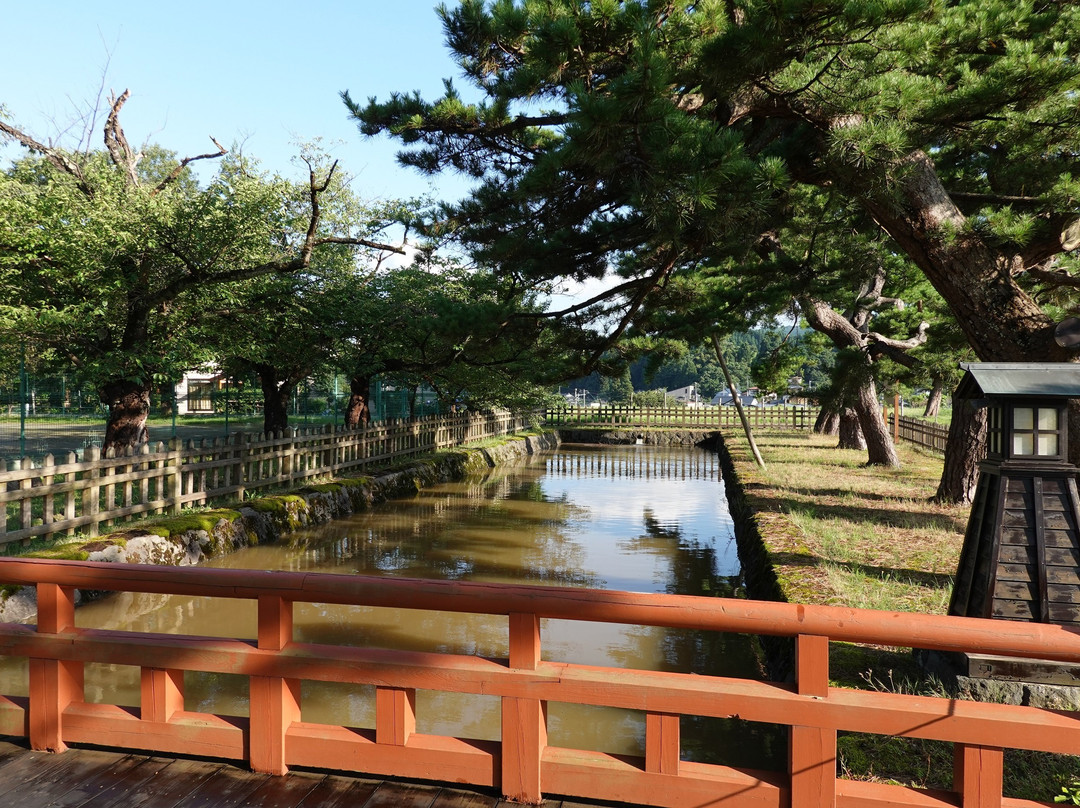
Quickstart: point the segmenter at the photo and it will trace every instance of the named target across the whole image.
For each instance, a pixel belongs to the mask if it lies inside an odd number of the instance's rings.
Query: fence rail
[[[138,453],[102,457],[99,449],[91,446],[80,461],[73,452],[59,461],[48,454],[40,462],[26,457],[5,462],[6,471],[0,471],[0,502],[5,518],[0,526],[0,551],[12,543],[77,531],[93,536],[115,521],[148,514],[173,513],[220,498],[241,499],[245,493],[275,486],[301,484],[316,477],[351,475],[440,449],[519,431],[528,426],[529,416],[504,412],[488,414],[464,414],[383,421],[355,430],[329,426],[274,435],[238,433],[231,438],[144,445]]]
[[[716,430],[722,428],[742,428],[736,409],[730,406],[716,407],[639,407],[601,406],[597,407],[561,407],[549,408],[544,411],[545,424],[554,428],[640,428],[644,429],[675,428]],[[749,407],[744,409],[752,428],[807,429],[812,427],[817,413],[812,408],[789,406]]]
[[[948,427],[920,419],[904,416],[897,418],[897,433],[900,438],[924,447],[944,452],[947,444],[948,432]]]
[[[830,687],[829,643],[835,641],[1080,661],[1080,638],[1062,626],[770,602],[456,581],[429,581],[311,573],[189,568],[161,569],[137,565],[0,559],[0,584],[37,586],[37,625],[0,624],[0,655],[29,659],[27,697],[0,696],[0,735],[28,736],[33,749],[63,751],[71,742],[248,761],[255,771],[283,774],[294,765],[386,776],[446,780],[499,789],[507,798],[536,804],[547,793],[671,808],[937,806],[980,808],[1044,804],[1002,798],[1003,748],[1071,754],[1080,753],[1080,717],[1074,712]],[[685,673],[588,666],[543,657],[540,620],[548,618],[793,637],[796,644],[796,678],[792,684]],[[292,627],[295,601],[494,615],[506,618],[506,659],[297,641]],[[257,600],[256,640],[83,629],[74,626],[74,601],[76,588]],[[956,764],[951,792],[837,779],[837,731],[851,731],[953,742]],[[753,771],[680,760],[680,716],[732,717],[790,727],[789,761],[785,771]],[[549,746],[546,727],[548,701],[644,711],[644,758]],[[416,689],[495,696],[501,700],[501,740],[483,741],[416,733]],[[303,721],[301,693],[304,679],[375,686],[373,730]],[[248,718],[191,711],[184,699],[185,670],[249,676]],[[129,665],[141,668],[140,704],[120,706],[85,701],[82,672],[86,663]]]

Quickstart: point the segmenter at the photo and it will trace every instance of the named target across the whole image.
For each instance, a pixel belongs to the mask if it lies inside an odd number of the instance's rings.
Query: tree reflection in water
[[[218,566],[518,583],[731,597],[742,595],[732,527],[716,454],[701,450],[630,447],[601,449],[565,448],[472,479],[439,485],[336,522],[294,534],[286,545],[249,548],[218,560]],[[578,663],[737,676],[757,676],[760,668],[755,643],[745,636],[551,620],[542,625],[544,658]],[[505,618],[312,604],[295,605],[295,634],[302,641],[505,657],[508,651]],[[132,630],[166,630],[211,636],[255,637],[256,617],[252,604],[154,597],[111,599],[79,609],[78,624]],[[783,760],[784,737],[770,728],[733,720],[682,719],[684,758],[769,769]],[[644,718],[641,713],[552,704],[548,712],[551,744],[625,754],[643,754]],[[421,692],[417,694],[417,731],[477,738],[499,738],[498,699]],[[305,682],[303,686],[304,720],[362,727],[373,726],[373,689]],[[190,677],[190,708],[235,714],[237,677]],[[88,690],[100,691],[101,700],[130,705],[138,702],[138,673],[122,671],[88,672]]]

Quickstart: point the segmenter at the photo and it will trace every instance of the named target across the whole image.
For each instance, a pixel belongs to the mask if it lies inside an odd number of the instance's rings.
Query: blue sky
[[[440,20],[433,10],[437,0],[401,0],[216,2],[46,0],[38,3],[6,3],[2,16],[5,42],[0,73],[0,103],[7,119],[41,140],[54,140],[100,93],[131,90],[120,120],[133,146],[149,139],[185,156],[213,151],[210,134],[227,147],[242,142],[245,153],[257,157],[265,168],[300,177],[301,171],[290,162],[298,151],[294,142],[323,138],[325,147],[355,179],[352,187],[365,199],[408,197],[430,192],[457,198],[468,186],[462,178],[448,178],[434,183],[394,162],[395,144],[387,138],[365,139],[349,119],[337,93],[348,89],[354,99],[386,98],[392,90],[419,90],[429,99],[441,94],[442,78],[460,76],[444,44]],[[19,155],[11,146],[0,149],[4,163]],[[100,120],[92,144],[101,144]]]

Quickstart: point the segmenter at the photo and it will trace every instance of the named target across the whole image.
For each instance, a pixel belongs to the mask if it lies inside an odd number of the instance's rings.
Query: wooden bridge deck
[[[282,777],[256,773],[227,763],[93,749],[71,749],[61,754],[30,751],[27,745],[0,739],[0,801],[24,808],[210,808],[462,808],[521,808],[492,794],[446,786],[378,780],[298,770]],[[546,799],[540,808],[588,808],[599,804]]]

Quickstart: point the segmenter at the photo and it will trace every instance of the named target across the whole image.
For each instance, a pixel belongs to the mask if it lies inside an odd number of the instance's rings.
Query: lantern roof
[[[1080,363],[961,363],[960,367],[966,372],[956,390],[957,398],[980,398],[984,396],[1011,397],[1041,397],[1080,398]]]

